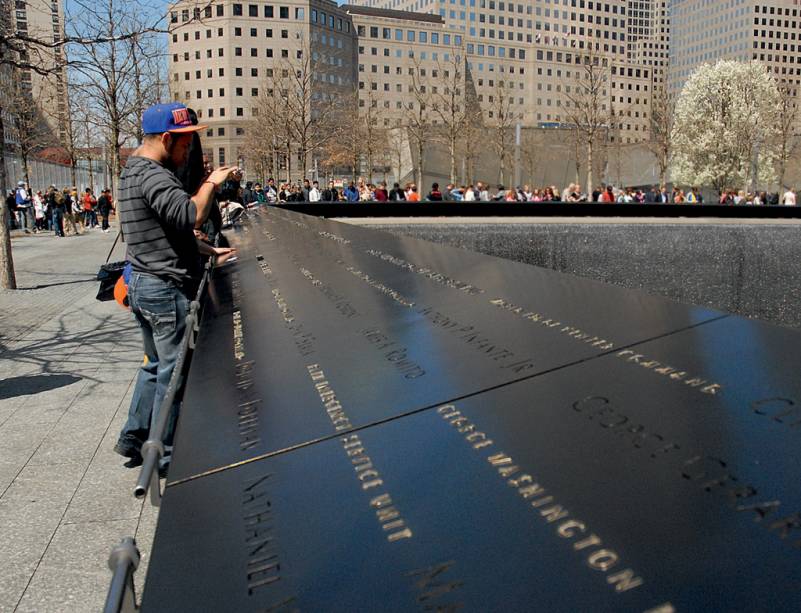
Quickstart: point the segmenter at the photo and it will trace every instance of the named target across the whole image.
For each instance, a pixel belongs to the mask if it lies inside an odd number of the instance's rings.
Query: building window
[[[249,17],[258,17],[258,6],[254,4],[249,4],[248,7],[248,11]]]
[[[284,19],[289,19],[289,7],[287,7],[281,6],[283,7],[279,7],[279,18]]]
[[[224,16],[224,6],[222,5],[217,5],[216,8],[216,17],[220,17]]]
[[[218,127],[217,132],[217,136],[224,136],[225,134],[225,128],[223,127]]]
[[[295,10],[295,19],[298,20],[303,21],[305,18],[305,13],[304,8],[300,7],[296,7]]]
[[[273,6],[269,5],[268,5],[264,7],[264,17],[267,18],[274,18],[274,10]]]
[[[242,4],[239,3],[235,3],[231,6],[233,6],[233,15],[236,16],[242,16],[243,14],[243,9]]]
[[[237,107],[236,110],[236,115],[237,117],[241,117],[244,116],[244,111],[242,107]]]

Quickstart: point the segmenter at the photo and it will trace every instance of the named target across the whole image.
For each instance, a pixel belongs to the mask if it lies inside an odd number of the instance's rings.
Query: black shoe
[[[141,457],[141,450],[142,442],[135,437],[129,436],[126,436],[119,438],[114,447],[114,451],[118,454],[124,457],[131,458]]]
[[[126,468],[132,469],[141,466],[143,463],[143,459],[141,455],[130,459],[122,465]]]

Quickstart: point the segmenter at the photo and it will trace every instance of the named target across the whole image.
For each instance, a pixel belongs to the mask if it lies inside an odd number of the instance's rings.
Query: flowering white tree
[[[779,124],[777,114],[779,106],[779,92],[775,81],[762,63],[722,60],[713,65],[705,64],[693,73],[677,99],[671,141],[674,181],[695,185],[710,185],[719,190],[738,187],[748,190],[755,183],[767,184],[774,180],[778,160]]]

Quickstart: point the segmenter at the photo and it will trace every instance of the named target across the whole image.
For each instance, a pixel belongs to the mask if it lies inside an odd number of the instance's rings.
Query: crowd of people
[[[706,200],[698,187],[683,189],[675,185],[670,191],[664,186],[653,186],[645,189],[621,188],[610,185],[601,185],[589,192],[583,191],[580,185],[573,183],[561,190],[555,186],[533,187],[526,185],[510,188],[499,185],[493,187],[483,182],[465,185],[448,184],[442,188],[435,182],[425,194],[420,191],[415,183],[409,182],[402,187],[396,182],[390,189],[386,182],[370,183],[363,180],[352,181],[338,188],[332,180],[321,186],[319,182],[306,179],[301,183],[283,183],[278,185],[272,178],[263,185],[258,182],[247,182],[243,188],[229,189],[227,199],[249,205],[301,202],[375,202],[398,201],[411,202],[458,201],[507,202],[573,202],[668,204],[703,204]],[[714,203],[728,205],[796,205],[796,192],[789,188],[782,193],[764,191],[751,193],[725,189]]]
[[[6,197],[6,206],[10,213],[9,218],[10,229],[18,229],[27,233],[54,232],[55,236],[63,237],[69,234],[76,235],[98,227],[108,233],[111,227],[109,222],[111,214],[114,210],[114,203],[111,190],[103,189],[97,198],[90,187],[80,194],[75,187],[59,189],[52,185],[43,193],[40,189],[34,193],[24,181],[19,181],[15,190],[9,191]]]
[[[219,201],[223,203],[241,203],[242,207],[297,202],[433,202],[437,201],[532,202],[679,204],[702,204],[706,202],[698,187],[683,189],[675,185],[670,191],[664,186],[653,186],[647,189],[621,188],[603,184],[588,192],[583,191],[579,184],[572,183],[562,190],[555,186],[506,188],[502,185],[492,186],[482,181],[465,185],[448,184],[442,188],[436,182],[423,194],[414,182],[408,182],[402,187],[397,181],[390,189],[386,182],[371,183],[361,179],[337,185],[331,180],[321,186],[319,182],[306,179],[301,183],[286,182],[278,184],[271,177],[266,183],[248,182],[241,186],[241,177],[234,177],[221,186]],[[16,189],[8,192],[5,201],[10,214],[10,228],[30,232],[54,232],[56,236],[76,235],[98,227],[107,233],[111,227],[109,221],[115,205],[110,189],[103,189],[97,198],[90,187],[80,194],[75,187],[59,189],[52,185],[44,192],[31,190],[20,180]],[[789,188],[782,193],[761,191],[753,193],[724,189],[714,203],[726,205],[797,205],[797,194]]]

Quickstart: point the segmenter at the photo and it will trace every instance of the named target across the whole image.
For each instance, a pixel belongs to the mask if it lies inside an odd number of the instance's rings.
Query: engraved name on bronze
[[[651,358],[632,350],[621,350],[614,355],[619,358],[630,364],[635,364],[650,371],[674,381],[696,389],[705,394],[715,395],[723,390],[722,384],[712,382],[697,376],[692,376],[686,371]]]
[[[463,581],[453,578],[449,572],[455,564],[454,559],[446,562],[408,572],[405,576],[413,579],[417,594],[416,601],[425,611],[454,612],[464,608],[465,603],[459,600],[456,592],[464,585]]]
[[[343,295],[337,293],[327,284],[317,278],[306,268],[301,266],[300,270],[304,277],[308,279],[335,307],[340,314],[349,319],[361,315],[348,301]]]
[[[257,259],[267,282],[271,288],[271,293],[280,312],[285,326],[292,333],[292,337],[298,351],[302,357],[307,357],[313,354],[316,350],[314,343],[316,339],[312,333],[306,331],[302,323],[298,322],[292,310],[276,285],[273,270],[260,254]]]
[[[633,569],[624,567],[619,554],[591,529],[587,522],[576,517],[560,503],[555,492],[549,491],[544,484],[518,464],[506,453],[497,449],[495,442],[452,403],[438,408],[437,413],[465,438],[474,450],[479,451],[486,460],[497,472],[500,478],[518,494],[542,521],[553,526],[557,536],[571,543],[572,549],[581,555],[590,569],[604,574],[607,584],[618,593],[629,591],[644,584],[644,579]]]
[[[681,445],[655,432],[649,432],[644,426],[631,424],[627,415],[615,407],[607,397],[590,396],[572,404],[574,410],[613,434],[636,450],[644,449],[652,461],[661,461],[665,458],[673,458],[681,453],[677,459],[681,465],[675,476],[691,482],[707,494],[716,496],[721,495],[728,508],[736,512],[754,513],[754,522],[762,523],[768,531],[796,549],[801,549],[801,512],[794,511],[778,513],[783,504],[777,499],[761,494],[755,485],[744,481],[734,472],[728,460],[694,450],[684,450]]]
[[[366,284],[391,298],[397,303],[405,307],[410,308],[414,307],[415,303],[406,298],[398,292],[353,266],[346,265],[343,260],[337,260],[337,263],[345,267],[346,270],[366,283]]]
[[[377,328],[368,328],[359,331],[374,347],[381,351],[384,358],[387,361],[407,379],[415,379],[423,376],[427,373],[421,366],[408,357],[408,349],[391,339]]]
[[[442,329],[455,334],[460,340],[471,348],[487,356],[497,363],[500,368],[509,369],[516,373],[522,372],[535,368],[535,363],[533,359],[518,356],[512,351],[494,342],[479,329],[468,323],[458,321],[433,308],[422,306],[415,310],[433,324]]]
[[[244,542],[246,554],[246,583],[249,596],[259,595],[281,579],[281,563],[279,559],[279,549],[275,540],[273,511],[268,489],[271,473],[247,481],[244,486],[241,500],[244,528]]]
[[[757,415],[767,417],[774,422],[781,424],[787,427],[796,429],[801,426],[801,407],[793,399],[781,397],[773,397],[771,398],[761,399],[751,403],[751,410]]]
[[[523,308],[501,298],[497,298],[489,301],[492,305],[512,313],[529,322],[534,323],[540,326],[553,329],[573,339],[597,348],[601,350],[610,350],[614,348],[614,344],[610,341],[588,333],[576,327],[540,313]]]
[[[366,249],[365,253],[389,263],[397,267],[422,276],[442,285],[468,294],[475,295],[485,293],[485,290],[471,284],[454,279],[442,273],[432,270],[431,268],[418,266],[399,257],[381,251],[376,249]]]
[[[320,236],[336,242],[342,245],[350,245],[351,241],[333,233],[325,231],[319,231],[318,234]]]
[[[255,361],[251,360],[235,365],[235,386],[237,390],[238,402],[236,410],[240,450],[247,451],[255,448],[261,444],[260,429],[260,413],[262,401],[254,395],[254,387],[252,377],[254,370]]]
[[[383,478],[378,468],[368,454],[365,446],[357,434],[351,434],[340,439],[344,451],[354,469],[355,476],[360,483],[362,491],[369,494],[368,502],[388,542],[392,543],[412,538],[413,533],[385,486]],[[309,364],[307,370],[329,418],[337,432],[353,428],[344,408],[336,396],[335,392],[318,364]]]

